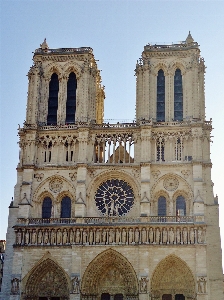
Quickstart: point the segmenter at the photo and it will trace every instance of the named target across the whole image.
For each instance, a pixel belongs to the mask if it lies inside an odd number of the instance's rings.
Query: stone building
[[[99,71],[91,47],[50,49],[45,40],[34,53],[34,63],[28,74],[29,81],[26,120],[19,130],[20,159],[17,168],[18,177],[13,201],[10,206],[2,294],[2,299],[45,300],[123,300],[184,300],[223,300],[223,281],[217,197],[213,197],[213,184],[211,180],[210,142],[212,126],[211,120],[205,121],[204,73],[206,68],[198,45],[189,33],[187,39],[179,44],[161,45],[146,45],[136,66],[136,121],[131,123],[105,123],[103,117],[105,96]]]
[[[4,261],[5,247],[6,241],[4,240],[0,240],[0,293],[1,291],[2,282],[3,272]]]

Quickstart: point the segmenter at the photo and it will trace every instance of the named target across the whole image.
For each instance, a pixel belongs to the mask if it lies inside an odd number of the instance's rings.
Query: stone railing
[[[157,245],[174,245],[201,244],[205,244],[206,227],[201,225],[185,224],[148,225],[142,224],[116,224],[98,225],[94,224],[87,226],[74,225],[68,224],[47,226],[43,226],[37,225],[20,226],[18,225],[14,227],[15,233],[15,242],[14,246],[60,246],[83,245],[89,246],[98,245],[142,245],[146,244]]]
[[[158,224],[162,223],[173,224],[188,224],[204,223],[204,216],[159,216],[137,217],[119,217],[87,217],[81,218],[83,217],[69,218],[50,218],[46,219],[40,218],[27,218],[29,219],[21,218],[17,219],[17,226],[26,225],[45,225],[76,224],[92,225],[93,224],[99,225],[110,224]]]
[[[92,53],[93,51],[94,50],[90,47],[80,47],[78,48],[67,48],[49,49],[45,49],[47,50],[40,48],[36,49],[34,55],[41,54],[58,54],[75,53]]]

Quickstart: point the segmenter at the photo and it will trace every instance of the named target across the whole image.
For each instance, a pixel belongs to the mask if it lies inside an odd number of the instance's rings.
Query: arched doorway
[[[174,255],[170,255],[162,260],[157,266],[153,273],[151,283],[151,287],[152,299],[171,300],[188,300],[195,299],[195,283],[193,275],[190,269],[185,262],[178,257]]]
[[[136,299],[138,298],[138,283],[136,275],[134,270],[132,266],[125,257],[116,251],[111,249],[109,249],[98,255],[88,266],[83,276],[81,289],[82,299],[86,299],[92,296],[92,299],[105,300],[122,300],[127,298]]]
[[[51,259],[47,258],[40,263],[35,267],[31,271],[28,275],[28,278],[26,279],[25,290],[24,294],[23,299],[36,300],[69,300],[69,284],[64,271],[58,264]]]

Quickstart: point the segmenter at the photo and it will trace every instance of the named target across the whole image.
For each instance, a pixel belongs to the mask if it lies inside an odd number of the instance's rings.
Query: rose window
[[[122,180],[115,179],[111,179],[104,182],[99,186],[96,192],[95,197],[95,202],[98,209],[104,216],[121,216],[127,214],[130,210],[134,203],[134,195],[133,190],[130,185],[126,182]]]

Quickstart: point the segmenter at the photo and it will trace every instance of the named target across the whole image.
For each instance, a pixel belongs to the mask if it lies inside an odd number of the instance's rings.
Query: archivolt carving
[[[138,184],[131,175],[125,172],[122,172],[115,170],[108,169],[107,171],[104,171],[99,174],[89,185],[87,189],[87,195],[90,196],[91,191],[96,191],[99,186],[104,182],[108,180],[114,179],[118,179],[126,181],[133,189],[135,197],[135,199],[137,195],[139,195],[140,188]]]
[[[174,290],[176,294],[184,294],[185,296],[192,297],[192,299],[195,294],[195,281],[192,273],[190,269],[184,261],[175,255],[170,255],[162,260],[157,266],[153,273],[151,281],[151,291],[153,295],[171,294]]]
[[[63,269],[53,260],[48,255],[45,259],[41,261],[29,272],[23,280],[24,288],[24,299],[37,299],[34,297],[62,297],[59,299],[69,299],[69,292],[71,288],[69,282],[68,277]]]
[[[182,76],[184,73],[185,75],[186,69],[183,62],[179,62],[181,61],[177,62],[176,61],[173,63],[171,63],[171,67],[170,65],[169,70],[170,74],[174,76],[175,74],[176,69],[180,69],[181,71]]]
[[[42,196],[42,193],[44,193],[48,191],[49,189],[49,183],[53,181],[58,180],[62,182],[63,184],[63,189],[61,192],[63,192],[63,190],[68,190],[70,191],[70,193],[75,195],[75,191],[73,186],[66,178],[62,176],[55,175],[50,177],[49,177],[40,184],[34,193],[33,197],[33,201],[36,202],[40,203],[43,199],[41,196]],[[52,200],[54,197],[53,195]]]
[[[82,294],[87,295],[96,295],[100,293],[106,292],[113,293],[121,293],[127,295],[136,295],[138,292],[138,283],[136,275],[134,270],[132,266],[125,257],[116,251],[109,249],[98,255],[88,266],[83,276],[81,290]]]
[[[68,62],[68,63],[64,65],[64,71],[65,69],[64,73],[67,79],[68,79],[70,73],[73,72],[75,73],[77,79],[79,79],[81,75],[81,69],[80,65],[73,61],[74,62]]]
[[[52,63],[45,67],[45,72],[44,77],[49,81],[50,81],[52,74],[55,73],[57,74],[60,79],[62,75],[62,70],[60,66],[54,63],[54,64]]]

